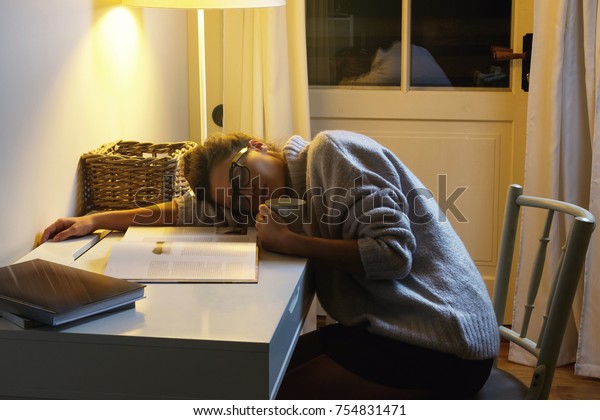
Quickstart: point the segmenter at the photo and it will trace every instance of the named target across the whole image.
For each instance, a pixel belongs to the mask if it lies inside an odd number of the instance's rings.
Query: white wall
[[[79,155],[104,143],[122,138],[143,141],[175,141],[188,139],[187,17],[183,11],[130,9],[120,6],[118,1],[100,0],[1,0],[0,5],[0,196],[2,201],[0,223],[0,265],[9,264],[32,248],[36,233],[60,216],[74,214],[76,199],[76,171]]]

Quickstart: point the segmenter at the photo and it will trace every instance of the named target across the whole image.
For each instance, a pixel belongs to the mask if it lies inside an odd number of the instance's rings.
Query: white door
[[[490,292],[493,288],[497,249],[504,208],[506,191],[509,184],[523,182],[525,144],[527,95],[521,88],[521,60],[513,60],[506,67],[510,73],[510,84],[506,87],[412,87],[409,78],[410,59],[415,57],[407,43],[401,42],[401,82],[399,86],[311,86],[310,93],[311,122],[313,134],[325,129],[343,129],[356,131],[368,135],[388,147],[415,172],[446,210],[446,215],[462,238],[482,274]],[[321,26],[322,32],[336,35],[329,48],[337,48],[342,44],[355,47],[360,38],[356,36],[357,19],[353,13],[342,10],[352,1],[332,1],[333,17],[325,27]],[[522,36],[533,31],[533,0],[507,0],[512,22],[507,36],[515,52],[522,52]],[[410,39],[411,5],[409,0],[403,0],[402,5],[402,39]],[[444,25],[465,24],[460,22],[446,22],[439,15],[428,21],[432,27],[420,28],[427,37]],[[318,26],[307,11],[307,30]],[[311,45],[316,41],[309,36],[309,60]],[[333,71],[333,64],[323,71]],[[444,1],[438,4],[461,3]],[[487,76],[492,77],[494,72],[492,68]],[[424,4],[433,0],[418,0]],[[485,26],[491,21],[478,23]]]

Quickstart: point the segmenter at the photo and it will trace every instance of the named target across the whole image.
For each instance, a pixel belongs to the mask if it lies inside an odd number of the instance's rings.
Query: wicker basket
[[[83,211],[111,210],[135,208],[168,201],[177,196],[184,194],[190,188],[184,177],[181,158],[185,152],[197,145],[193,142],[155,143],[144,143],[132,141],[118,141],[105,144],[93,151],[83,154],[81,157],[83,206]]]

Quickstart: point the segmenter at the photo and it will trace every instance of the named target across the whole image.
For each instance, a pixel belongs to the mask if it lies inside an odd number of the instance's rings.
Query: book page
[[[257,282],[257,248],[255,243],[247,242],[177,242],[158,240],[160,241],[121,241],[114,244],[105,272],[106,275],[120,278],[145,282],[149,281],[216,282]]]

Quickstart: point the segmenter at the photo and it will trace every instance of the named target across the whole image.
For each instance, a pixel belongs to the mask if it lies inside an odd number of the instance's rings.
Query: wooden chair
[[[493,303],[501,337],[521,347],[533,355],[537,359],[530,385],[527,386],[510,374],[495,367],[483,388],[474,398],[478,399],[547,399],[549,394],[560,349],[571,308],[584,264],[591,234],[595,226],[594,216],[588,211],[576,205],[551,199],[522,195],[522,187],[518,185],[511,185],[508,192],[505,217],[498,262],[493,299]],[[531,207],[545,210],[546,220],[531,274],[523,321],[521,325],[514,325],[510,328],[502,325],[505,311],[519,215],[521,207]],[[573,220],[555,273],[550,276],[552,283],[545,311],[540,335],[535,341],[528,337],[529,322],[535,302],[543,271],[550,231],[556,213],[563,214]]]

